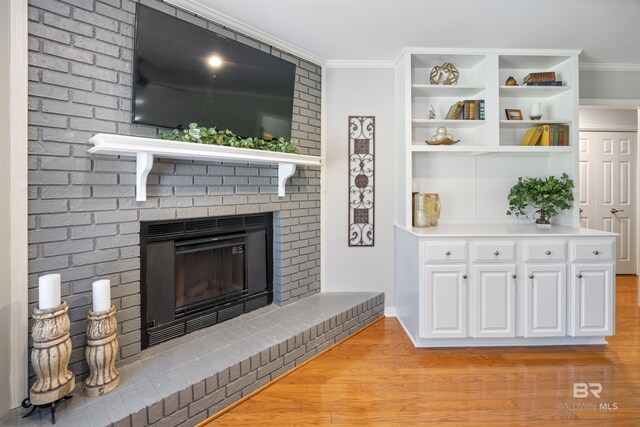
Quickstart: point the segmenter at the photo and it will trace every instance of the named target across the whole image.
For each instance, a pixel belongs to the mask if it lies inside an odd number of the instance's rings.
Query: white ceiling
[[[568,49],[582,49],[581,62],[592,63],[640,64],[640,0],[356,0],[190,0],[327,60],[394,60],[403,47],[424,47]]]

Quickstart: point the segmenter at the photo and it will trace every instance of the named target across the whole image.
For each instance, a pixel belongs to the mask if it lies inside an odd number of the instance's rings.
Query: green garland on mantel
[[[199,127],[197,123],[190,123],[188,129],[181,130],[175,129],[167,133],[159,133],[157,137],[160,139],[214,145],[262,150],[278,152],[298,154],[299,152],[297,147],[291,139],[279,138],[268,141],[258,138],[242,138],[227,129],[223,130],[218,130],[214,127],[210,128],[204,127]]]

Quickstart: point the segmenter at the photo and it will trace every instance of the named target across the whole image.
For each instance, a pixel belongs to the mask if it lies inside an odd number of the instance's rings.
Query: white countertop
[[[551,236],[552,237],[587,237],[618,236],[615,233],[583,228],[579,228],[555,225],[552,225],[550,229],[538,229],[535,224],[470,224],[441,224],[435,227],[423,228],[418,228],[414,227],[409,229],[396,224],[397,227],[420,237],[459,237],[508,236],[531,237]]]

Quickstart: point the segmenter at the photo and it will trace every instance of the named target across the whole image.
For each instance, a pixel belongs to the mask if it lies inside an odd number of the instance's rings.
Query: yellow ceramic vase
[[[420,228],[437,226],[440,215],[440,199],[438,193],[420,193],[415,195],[414,203],[414,219],[415,227],[422,227]]]

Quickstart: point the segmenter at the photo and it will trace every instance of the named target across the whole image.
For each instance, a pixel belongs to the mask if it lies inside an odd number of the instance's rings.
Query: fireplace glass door
[[[221,299],[227,299],[246,294],[246,274],[245,255],[246,235],[233,235],[204,239],[176,242],[176,253],[175,309],[177,317],[198,310],[201,306],[206,305]]]

